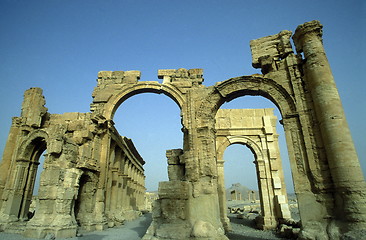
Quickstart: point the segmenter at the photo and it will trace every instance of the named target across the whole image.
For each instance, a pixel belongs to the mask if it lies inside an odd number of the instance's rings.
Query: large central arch
[[[92,111],[102,115],[108,120],[112,120],[115,113],[119,106],[127,99],[135,95],[143,93],[149,93],[164,94],[173,100],[181,110],[184,107],[185,101],[184,93],[181,88],[176,87],[172,84],[168,83],[161,84],[155,81],[136,81],[140,78],[140,73],[136,71],[126,71],[124,77],[120,78],[118,83],[112,77],[116,73],[114,72],[105,71],[98,74],[98,85],[93,94],[94,99],[91,108]],[[135,75],[132,81],[128,81],[126,76],[128,72],[133,72]]]

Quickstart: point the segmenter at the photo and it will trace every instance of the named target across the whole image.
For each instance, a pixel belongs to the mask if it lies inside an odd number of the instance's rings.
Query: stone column
[[[343,231],[345,232],[356,229],[366,228],[366,200],[363,196],[365,195],[365,182],[346,119],[338,92],[336,86],[322,43],[322,25],[317,21],[312,21],[299,26],[296,31],[293,37],[296,47],[298,53],[304,52],[304,74],[307,87],[310,91],[322,137],[335,190],[335,210],[336,218],[345,224]]]
[[[123,175],[123,183],[122,188],[123,186],[122,193],[122,207],[124,210],[128,209],[129,203],[128,188],[128,184],[130,177],[129,179],[128,175]]]
[[[33,191],[34,189],[35,179],[39,162],[29,162],[29,169],[25,181],[26,184],[24,188],[23,197],[19,214],[19,219],[22,220],[27,220],[28,218],[27,216],[32,199]]]
[[[228,232],[232,230],[230,223],[230,221],[227,216],[227,205],[226,200],[227,202],[226,196],[226,192],[224,178],[224,160],[217,160],[218,183],[218,194],[219,198],[220,214],[221,221],[226,232]]]
[[[118,170],[117,168],[113,168],[112,171],[112,177],[111,192],[110,198],[111,198],[110,204],[110,208],[109,211],[115,213],[116,213],[117,209],[117,205],[118,191]]]
[[[118,188],[117,201],[117,208],[119,212],[121,212],[123,200],[123,175],[121,171],[119,171],[118,174],[118,180],[117,184],[118,186],[117,190]]]

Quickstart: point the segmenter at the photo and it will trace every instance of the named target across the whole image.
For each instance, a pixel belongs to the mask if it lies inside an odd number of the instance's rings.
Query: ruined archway
[[[7,178],[7,173],[0,175],[0,186],[12,186],[1,190],[1,224],[6,228],[13,210],[19,208],[19,198],[14,197],[19,191],[13,180],[25,169],[32,156],[25,160],[18,153],[32,145],[19,145],[27,138],[27,134],[41,130],[50,134],[47,142],[48,164],[44,175],[46,191],[42,192],[42,207],[26,225],[25,236],[44,238],[49,232],[58,237],[72,237],[76,235],[77,228],[72,208],[79,191],[78,181],[84,170],[94,172],[96,176],[94,183],[96,187],[93,224],[95,230],[114,225],[113,210],[118,209],[119,196],[127,194],[126,202],[128,209],[138,208],[144,186],[143,161],[130,139],[120,136],[114,126],[113,115],[120,104],[133,95],[148,92],[165,94],[177,103],[181,111],[184,139],[183,149],[167,150],[169,180],[159,184],[159,198],[156,202],[154,222],[146,235],[146,239],[225,239],[219,204],[219,179],[216,143],[215,115],[223,103],[244,95],[262,96],[272,101],[281,112],[287,143],[295,190],[297,196],[302,224],[301,234],[303,239],[328,238],[339,238],[345,234],[353,234],[366,226],[365,209],[358,207],[357,203],[365,205],[365,184],[334,81],[323,49],[320,22],[314,21],[299,26],[293,38],[299,55],[295,54],[290,42],[291,32],[283,31],[275,35],[252,41],[251,46],[254,67],[261,68],[263,75],[236,77],[209,87],[203,86],[202,69],[179,69],[159,70],[158,77],[164,79],[163,84],[155,82],[138,82],[141,72],[133,71],[99,72],[98,84],[93,93],[93,102],[89,113],[50,114],[44,106],[45,102],[41,89],[26,90],[21,117],[14,119],[4,153],[5,159],[1,170],[11,168],[12,178]],[[41,138],[35,138],[33,144],[42,142]],[[32,153],[35,158],[41,153],[37,151]]]
[[[223,157],[225,149],[232,144],[240,144],[245,145],[251,150],[255,157],[255,161],[257,176],[257,180],[260,194],[261,208],[261,216],[257,218],[257,224],[259,228],[264,229],[276,228],[280,221],[292,218],[288,208],[286,188],[284,182],[284,177],[278,141],[278,135],[276,131],[276,125],[277,119],[273,113],[273,109],[220,109],[215,118],[216,122],[215,126],[216,134],[216,147],[218,170],[218,176],[219,188],[224,186],[224,178],[222,168],[225,162]],[[222,219],[228,226],[226,214],[226,205],[225,196],[220,196],[226,189],[221,189],[219,193]]]
[[[3,204],[3,213],[7,214],[12,221],[17,220],[27,220],[29,210],[32,200],[37,171],[41,171],[38,167],[41,155],[46,151],[48,136],[44,131],[37,131],[28,134],[28,136],[24,139],[20,145],[16,159],[14,168],[16,169],[16,173],[12,180],[7,183],[5,190],[8,195],[8,203]]]
[[[166,153],[167,149],[183,148],[183,137],[181,119],[181,110],[173,100],[165,95],[159,95],[152,93],[142,93],[129,98],[120,105],[115,114],[113,119],[116,128],[120,134],[132,139],[139,153],[145,161],[144,168],[145,182],[146,192],[153,192],[157,191],[159,182],[168,180]]]
[[[84,171],[79,179],[79,189],[74,205],[74,213],[75,219],[81,231],[86,230],[93,230],[93,223],[92,219],[94,218],[94,207],[96,190],[97,190],[95,173],[88,171]]]
[[[185,101],[181,90],[172,84],[168,83],[162,84],[152,81],[147,81],[137,82],[140,78],[140,71],[112,72],[104,71],[98,73],[98,85],[93,94],[94,99],[91,108],[92,111],[102,115],[107,119],[113,119],[114,114],[118,108],[125,100],[134,95],[142,93],[150,93],[165,94],[173,100],[182,109]]]
[[[211,113],[205,113],[199,112],[198,115],[205,116],[216,116],[216,113],[221,105],[226,101],[230,101],[235,98],[247,95],[259,95],[267,98],[274,102],[278,107],[283,116],[295,116],[295,105],[289,93],[275,82],[273,80],[249,76],[241,77],[227,80],[215,86],[215,90],[211,92],[211,96],[203,102],[210,103],[205,105],[206,111],[211,111]],[[218,154],[217,159],[219,163],[222,158],[223,151],[219,149],[225,149],[229,144],[236,143],[248,144],[257,157],[257,162],[265,163],[263,156],[263,150],[259,149],[257,144],[253,144],[253,142],[240,136],[232,136],[222,140],[216,139],[221,143],[217,143],[217,150]],[[275,219],[278,217],[273,217],[276,213],[276,209],[273,207],[269,207],[268,211],[273,213],[269,214],[263,214],[268,216],[267,222],[263,221],[263,226],[267,225],[268,228],[272,228],[278,226]],[[273,195],[271,194],[265,198],[270,200],[267,206],[274,206],[275,197],[273,189]],[[266,168],[264,165],[262,170],[258,169],[258,173],[270,174],[270,165]],[[284,121],[285,133],[289,126],[288,126],[286,121]],[[209,117],[205,119],[208,124],[211,121]],[[280,153],[276,151],[277,152],[272,153],[274,156]],[[272,185],[272,183],[268,184],[264,184],[268,187]],[[286,190],[284,190],[283,196],[286,196]],[[299,183],[295,182],[295,186],[299,186]],[[290,217],[287,213],[283,216]],[[200,110],[205,108],[201,105]],[[218,132],[216,138],[221,134]],[[263,177],[263,179],[268,179],[268,175],[267,177]],[[283,175],[280,179],[283,181]],[[297,126],[296,125],[291,127],[293,128]],[[264,131],[263,136],[266,135]],[[283,173],[281,169],[281,176]],[[218,118],[216,121],[220,121]],[[278,170],[276,166],[276,171]]]

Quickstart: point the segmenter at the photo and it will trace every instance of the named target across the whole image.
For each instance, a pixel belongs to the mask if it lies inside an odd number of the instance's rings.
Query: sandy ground
[[[151,222],[151,214],[146,214],[133,221],[126,222],[124,225],[108,229],[104,231],[97,231],[83,234],[83,236],[81,237],[67,238],[67,240],[126,240],[138,240],[142,238],[145,233]],[[0,240],[20,240],[33,239],[31,238],[26,238],[18,234],[0,233]]]
[[[118,227],[111,228],[104,231],[97,231],[83,234],[83,236],[81,237],[68,238],[68,240],[134,240],[138,240],[142,238],[150,224],[152,219],[151,217],[151,213],[143,215],[134,221],[127,222],[123,225]],[[279,239],[283,239],[285,238],[280,238],[272,231],[265,231],[257,230],[254,223],[253,219],[255,216],[249,218],[239,219],[236,216],[236,214],[229,214],[228,217],[230,218],[232,229],[233,231],[227,234],[228,238],[231,240],[239,240],[243,239],[250,240],[257,240],[264,239],[268,240]],[[26,238],[18,234],[10,234],[0,232],[0,240],[19,240],[32,239],[30,238]]]

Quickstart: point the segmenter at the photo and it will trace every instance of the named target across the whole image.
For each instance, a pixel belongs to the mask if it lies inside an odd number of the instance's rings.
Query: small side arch
[[[263,159],[263,155],[262,151],[256,142],[251,139],[250,137],[242,136],[226,136],[224,140],[220,140],[219,145],[218,147],[217,145],[217,159],[224,159],[223,156],[225,151],[230,145],[237,144],[241,144],[247,146],[255,156],[255,159]]]
[[[45,131],[41,130],[37,130],[30,133],[29,134],[25,140],[20,144],[18,152],[18,156],[17,159],[28,160],[33,161],[34,159],[38,159],[42,153],[46,150],[47,146],[48,139],[49,139],[48,135]]]

